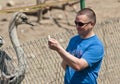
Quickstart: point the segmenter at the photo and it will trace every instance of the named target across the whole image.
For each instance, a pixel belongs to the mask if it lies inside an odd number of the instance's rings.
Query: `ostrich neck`
[[[26,61],[24,56],[24,52],[22,48],[21,49],[20,45],[17,34],[17,26],[15,24],[11,24],[11,26],[9,28],[9,33],[10,39],[14,49],[15,49],[16,55],[17,55],[18,63],[19,72],[17,73],[21,74],[24,74],[25,72]]]
[[[13,45],[13,47],[19,47],[20,45],[20,43],[18,39],[17,30],[17,26],[13,26],[15,27],[10,28],[9,35],[10,35],[10,39]]]

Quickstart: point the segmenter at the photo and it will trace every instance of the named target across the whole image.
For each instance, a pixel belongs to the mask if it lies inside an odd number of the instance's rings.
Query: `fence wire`
[[[64,71],[61,67],[61,59],[59,55],[56,52],[49,49],[47,43],[48,39],[47,36],[45,36],[38,39],[27,43],[21,44],[21,46],[25,53],[27,63],[27,67],[26,71],[25,78],[22,83],[23,84],[63,84],[64,72]],[[96,33],[100,38],[104,44],[105,48],[105,55],[103,61],[101,70],[99,74],[98,83],[99,84],[119,84],[120,80],[119,81],[120,75],[120,66],[119,68],[120,60],[120,38],[120,18],[111,18],[113,19],[109,19],[96,25],[94,30],[95,30]],[[52,35],[50,36],[56,39],[61,43],[64,48],[66,48],[69,38],[76,34],[76,31],[74,30],[69,30],[67,31],[58,33],[54,35]],[[7,53],[12,60],[12,65],[13,63],[15,69],[17,66],[17,58],[16,58],[14,49],[10,46],[2,49],[3,50]]]

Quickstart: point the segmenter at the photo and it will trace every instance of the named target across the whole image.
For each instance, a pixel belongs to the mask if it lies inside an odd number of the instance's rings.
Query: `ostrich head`
[[[33,26],[33,24],[32,24],[27,16],[26,14],[25,16],[25,14],[21,12],[18,12],[14,14],[13,17],[10,22],[9,27],[10,29],[12,25],[13,26],[17,26],[21,24],[28,24]]]

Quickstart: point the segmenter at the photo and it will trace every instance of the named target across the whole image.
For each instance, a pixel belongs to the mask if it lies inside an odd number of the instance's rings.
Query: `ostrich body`
[[[43,8],[39,10],[38,10],[36,15],[37,15],[37,21],[38,23],[42,23],[40,22],[42,20],[42,16],[45,14],[48,13],[49,17],[53,23],[56,24],[58,26],[61,27],[61,25],[57,22],[57,19],[56,19],[52,15],[50,11],[54,9],[63,10],[68,25],[70,25],[70,23],[69,23],[69,19],[66,9],[67,6],[72,7],[72,9],[74,10],[74,12],[77,12],[75,8],[75,4],[79,3],[79,1],[76,1],[72,3],[69,3],[69,1],[66,2],[67,2],[61,5],[60,7],[59,5],[56,6],[50,6],[50,7]],[[43,4],[46,3],[47,1],[50,1],[50,0],[36,0],[37,6],[38,4]],[[62,2],[66,0],[57,0],[59,4],[59,2]],[[52,0],[51,0],[52,1]],[[54,1],[54,0],[53,0]]]
[[[43,9],[40,9],[37,13],[38,19],[37,17],[37,22],[40,22],[42,18]],[[37,4],[45,3],[45,0],[36,0]]]
[[[18,61],[18,69],[13,73],[9,72],[8,67],[7,68],[4,64],[4,59],[5,57],[3,56],[7,56],[6,55],[5,51],[4,54],[2,56],[3,60],[2,58],[3,61],[2,62],[3,64],[1,65],[4,65],[4,69],[0,71],[2,72],[1,76],[2,74],[1,80],[2,78],[3,82],[2,84],[20,84],[24,78],[25,76],[26,65],[26,61],[23,49],[22,48],[20,45],[17,34],[17,30],[16,32],[18,25],[25,23],[27,24],[31,24],[28,20],[28,18],[24,13],[18,12],[17,13],[16,12],[10,22],[9,27],[9,34],[11,42],[16,53],[16,54]]]

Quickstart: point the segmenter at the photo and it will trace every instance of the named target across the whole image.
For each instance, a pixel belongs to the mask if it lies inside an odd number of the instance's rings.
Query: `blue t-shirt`
[[[64,84],[97,84],[97,81],[98,73],[100,69],[101,64],[104,53],[104,48],[102,43],[96,35],[93,36],[89,38],[85,39],[80,38],[80,37],[81,36],[77,35],[72,38],[71,39],[69,43],[67,49],[66,47],[66,51],[70,53],[76,57],[78,58],[82,58],[86,60],[89,66],[89,67],[86,68],[80,71],[77,71],[72,68],[73,67],[67,66],[66,69],[64,80]]]

